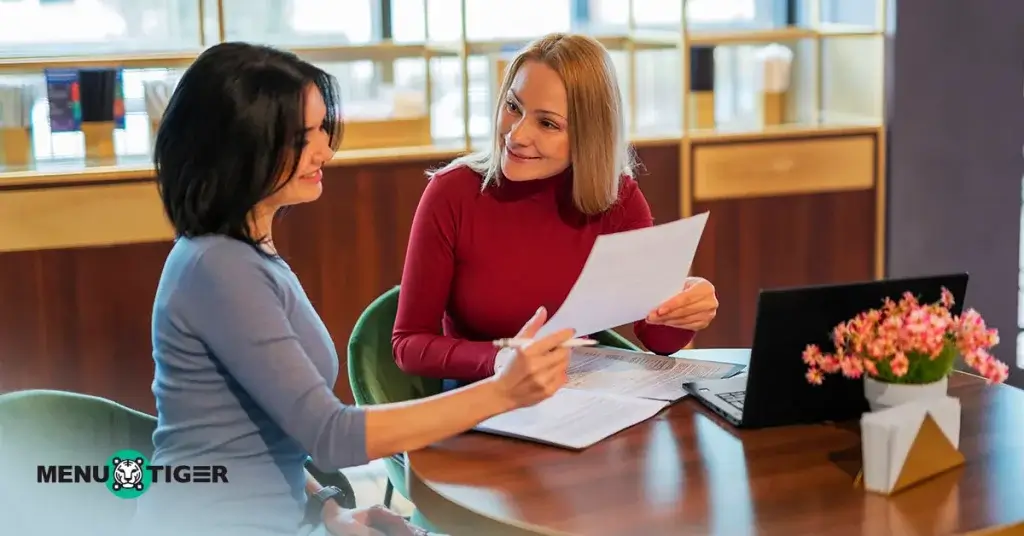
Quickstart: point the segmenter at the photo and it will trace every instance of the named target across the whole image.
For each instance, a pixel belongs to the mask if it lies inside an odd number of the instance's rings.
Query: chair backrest
[[[357,405],[372,405],[405,401],[433,395],[441,392],[442,380],[416,376],[405,373],[396,364],[393,353],[391,339],[398,306],[399,287],[395,286],[374,300],[362,313],[353,329],[348,345],[347,365],[350,385]]]
[[[134,501],[117,498],[101,483],[52,484],[38,482],[38,466],[104,466],[112,455],[121,450],[134,450],[149,458],[153,455],[152,436],[156,426],[156,418],[103,398],[56,390],[28,390],[0,394],[0,499],[3,503],[0,525],[21,527],[27,530],[13,533],[54,533],[71,530],[67,533],[92,534],[95,529],[112,529],[131,517],[135,510]]]
[[[625,350],[640,351],[641,349],[625,337],[613,330],[606,330],[590,336],[594,339],[598,341],[600,345],[617,348]]]
[[[348,344],[348,369],[350,386],[357,405],[368,405],[398,402],[426,397],[441,392],[441,380],[410,375],[398,368],[393,355],[391,339],[398,306],[399,286],[395,286],[377,298],[363,311],[354,328]],[[612,330],[607,330],[593,335],[602,345],[631,350],[640,349],[624,337]]]

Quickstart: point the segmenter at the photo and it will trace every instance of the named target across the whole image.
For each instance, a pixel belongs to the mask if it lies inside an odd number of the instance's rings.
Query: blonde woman
[[[542,306],[543,312],[557,310],[571,290],[598,235],[653,226],[651,211],[633,176],[633,156],[623,126],[621,97],[612,61],[604,48],[591,37],[559,33],[546,36],[529,45],[511,61],[498,96],[492,148],[462,157],[432,174],[414,217],[402,280],[402,291],[392,339],[397,364],[408,373],[467,384],[493,375],[511,357],[491,346],[492,339],[511,336]],[[664,355],[680,350],[714,318],[718,305],[713,285],[704,279],[691,278],[680,293],[634,324],[635,335],[650,350]]]

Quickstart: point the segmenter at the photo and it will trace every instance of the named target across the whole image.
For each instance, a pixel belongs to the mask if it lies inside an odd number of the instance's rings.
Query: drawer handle
[[[773,172],[778,173],[787,173],[793,170],[795,164],[792,159],[786,159],[782,160],[776,160],[772,163],[771,168]]]

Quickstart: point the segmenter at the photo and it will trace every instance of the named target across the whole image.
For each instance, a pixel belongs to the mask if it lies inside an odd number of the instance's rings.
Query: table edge
[[[473,516],[487,520],[500,526],[542,536],[579,536],[572,533],[558,531],[547,527],[505,518],[498,518],[469,505],[456,501],[432,486],[428,480],[421,477],[416,470],[415,456],[417,452],[407,452],[408,465],[407,478],[411,501],[431,523],[444,530],[450,531],[450,526],[463,525],[462,521],[450,520],[448,512],[443,513],[435,509],[437,500],[443,502],[445,509],[449,509],[453,512],[467,512]],[[417,496],[421,493],[427,495],[426,499]],[[429,505],[425,510],[424,505]]]

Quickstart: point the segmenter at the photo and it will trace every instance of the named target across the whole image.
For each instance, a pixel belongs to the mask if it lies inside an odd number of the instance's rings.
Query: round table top
[[[1019,522],[1024,519],[1024,392],[1006,385],[988,385],[978,377],[956,372],[950,379],[949,395],[960,398],[962,409],[960,449],[967,461],[963,466],[887,498],[854,486],[861,463],[858,423],[792,426],[740,431],[688,396],[653,418],[579,452],[473,432],[409,453],[411,499],[428,519],[451,534],[569,534],[593,536],[683,534],[735,535],[746,534],[948,534]]]

